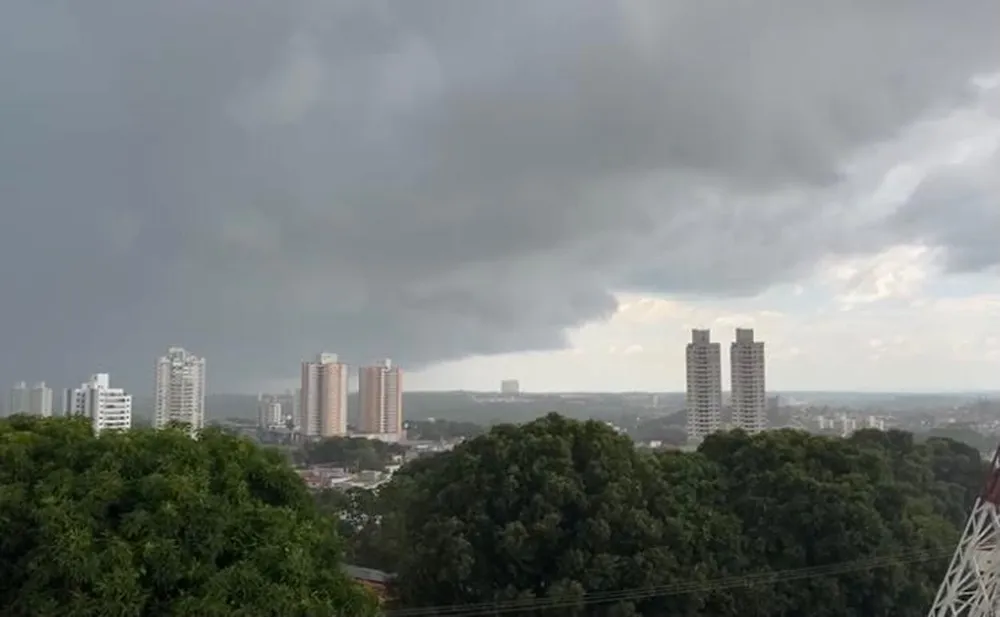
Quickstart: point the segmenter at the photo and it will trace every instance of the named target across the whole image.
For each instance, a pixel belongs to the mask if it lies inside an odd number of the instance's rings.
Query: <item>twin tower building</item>
[[[312,361],[302,362],[297,424],[301,433],[310,438],[324,438],[348,435],[348,406],[349,366],[332,353],[321,353]],[[358,425],[353,434],[390,441],[401,440],[403,433],[402,389],[402,375],[400,369],[387,359],[372,366],[359,367],[358,376]]]
[[[766,428],[767,405],[765,383],[765,355],[763,342],[754,340],[753,329],[736,329],[735,339],[730,345],[731,389],[730,405],[732,412],[731,426],[723,426],[722,417],[723,405],[721,367],[721,344],[711,341],[710,330],[692,330],[692,339],[686,349],[687,384],[686,391],[687,433],[688,443],[699,444],[706,436],[725,428],[741,429],[752,434],[762,431]]]

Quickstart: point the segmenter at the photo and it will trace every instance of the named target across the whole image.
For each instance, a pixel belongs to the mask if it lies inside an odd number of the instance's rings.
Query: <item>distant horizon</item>
[[[898,389],[876,390],[800,389],[802,390],[785,389],[781,390],[768,390],[768,396],[794,394],[825,394],[848,395],[853,394],[878,395],[1000,395],[1000,389],[940,389],[906,390]],[[660,395],[664,394],[685,395],[685,390],[522,390],[516,395],[504,395],[508,396],[539,395],[634,395]],[[404,395],[411,394],[501,394],[500,390],[482,390],[457,388],[444,390],[414,389],[404,391]],[[207,392],[205,396],[256,396],[260,394],[277,394],[281,392],[264,390],[259,392],[220,391],[214,392]],[[350,394],[356,394],[358,389],[351,389]],[[729,392],[729,388],[722,391]]]

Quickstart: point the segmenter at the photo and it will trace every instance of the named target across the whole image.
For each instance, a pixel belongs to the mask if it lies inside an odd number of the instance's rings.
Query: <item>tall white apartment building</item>
[[[349,375],[347,364],[340,362],[336,354],[328,353],[320,353],[314,361],[304,361],[301,366],[300,418],[298,423],[300,432],[308,437],[330,437],[347,435],[348,396]]]
[[[29,393],[29,413],[49,418],[52,414],[52,390],[43,382],[38,382],[33,385]]]
[[[686,349],[686,390],[687,434],[688,442],[692,444],[700,443],[706,436],[719,430],[721,426],[722,393],[721,388],[721,344],[711,342],[710,331],[695,329],[692,333],[692,338]]]
[[[291,407],[291,397],[287,395],[283,397],[276,395],[260,393],[258,396],[257,408],[258,412],[258,428],[265,430],[271,430],[284,428],[286,415],[291,415],[286,412],[286,407]]]
[[[89,381],[84,383],[78,388],[73,391],[72,414],[90,418],[95,435],[105,430],[127,430],[131,428],[132,410],[132,398],[122,388],[111,388],[109,375],[105,373],[92,375]]]
[[[8,415],[23,414],[29,413],[30,405],[30,396],[28,387],[26,383],[22,381],[17,383],[11,388],[9,392],[6,410]]]
[[[399,367],[393,365],[391,360],[387,359],[375,365],[363,367],[359,370],[359,406],[360,410],[359,425],[360,431],[367,434],[388,434],[402,436],[402,375]]]
[[[30,414],[49,418],[52,414],[52,390],[43,382],[34,383],[30,389],[24,381],[17,383],[11,388],[8,399],[7,410],[8,414]]]
[[[754,330],[738,328],[730,350],[731,372],[731,401],[734,427],[752,434],[765,430],[767,423],[767,405],[765,379],[765,353],[763,341],[754,341]]]
[[[159,429],[173,422],[187,425],[193,434],[204,427],[205,403],[205,359],[194,355],[179,347],[170,347],[166,354],[157,360],[156,367],[154,398],[154,426]]]
[[[73,415],[75,400],[75,388],[66,388],[61,390],[60,412],[62,416],[67,417]]]

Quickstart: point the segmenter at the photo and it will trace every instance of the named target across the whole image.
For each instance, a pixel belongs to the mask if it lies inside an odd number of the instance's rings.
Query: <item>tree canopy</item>
[[[982,434],[974,425],[964,424],[936,427],[925,433],[918,434],[916,438],[942,438],[949,439],[967,444],[977,449],[981,452],[992,452],[996,447],[997,439],[997,435]]]
[[[350,507],[367,509],[367,516],[353,515],[356,559],[376,567],[395,567],[395,594],[403,611],[432,606],[557,599],[560,610],[574,614],[777,615],[836,617],[922,616],[926,613],[964,518],[982,480],[983,464],[974,448],[941,438],[917,444],[909,433],[862,431],[849,439],[827,438],[786,430],[751,436],[738,432],[710,436],[695,453],[640,451],[630,441],[599,422],[579,422],[552,415],[527,424],[500,426],[441,455],[421,459],[404,467],[373,501],[352,500]],[[768,573],[793,572],[853,563],[861,566],[752,585],[745,583],[718,588],[717,581]],[[671,590],[634,597],[619,592],[638,588]]]
[[[381,471],[393,461],[395,457],[403,453],[403,449],[397,444],[361,437],[333,437],[306,444],[302,452],[302,461],[308,465],[331,465],[359,471],[368,470]]]
[[[12,617],[196,616],[200,617],[376,615],[377,599],[342,573],[340,542],[330,521],[319,514],[306,487],[279,455],[210,428],[192,440],[183,430],[106,432],[95,438],[87,421],[16,416],[0,422],[0,614]]]
[[[431,441],[445,441],[472,437],[480,435],[486,430],[484,426],[473,422],[441,419],[433,420],[418,420],[408,421],[406,429],[408,438],[412,440]]]
[[[344,576],[340,561],[392,571],[397,617],[416,617],[441,606],[493,605],[492,610],[452,608],[452,614],[551,614],[626,617],[633,614],[701,616],[923,617],[985,473],[978,450],[946,438],[915,439],[908,432],[863,430],[844,440],[785,430],[750,436],[740,432],[714,434],[692,453],[645,451],[601,422],[578,422],[553,414],[525,425],[501,425],[446,452],[412,461],[377,491],[310,492],[278,454],[211,429],[193,440],[180,430],[93,434],[87,421],[20,416],[0,421],[0,613],[19,616],[375,616],[376,599]],[[393,446],[366,440],[337,440],[342,452],[393,452]]]

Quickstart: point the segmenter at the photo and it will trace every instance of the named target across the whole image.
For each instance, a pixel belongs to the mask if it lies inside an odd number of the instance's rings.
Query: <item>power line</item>
[[[387,617],[428,617],[432,616],[471,617],[502,614],[528,610],[546,610],[560,608],[569,608],[613,602],[639,600],[701,592],[718,591],[742,587],[773,584],[869,570],[897,565],[911,564],[948,558],[953,554],[951,550],[945,552],[913,551],[831,564],[726,577],[705,581],[692,581],[659,586],[589,593],[576,597],[563,596],[519,599],[505,601],[431,606],[386,611]]]

